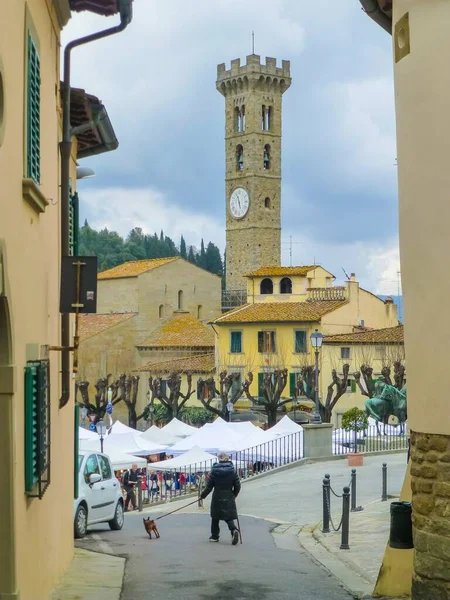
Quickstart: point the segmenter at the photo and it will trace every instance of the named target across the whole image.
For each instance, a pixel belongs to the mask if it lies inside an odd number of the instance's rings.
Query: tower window
[[[280,293],[283,294],[291,294],[292,292],[292,282],[290,278],[286,277],[281,279],[280,284]]]
[[[263,162],[264,166],[264,170],[269,170],[270,168],[270,145],[268,144],[267,143],[264,147]]]
[[[261,130],[264,131],[270,131],[271,129],[272,107],[267,107],[264,105],[262,106],[261,123]]]
[[[243,171],[244,169],[244,155],[243,146],[239,144],[236,149],[236,167],[238,171]]]
[[[265,278],[261,281],[260,288],[260,293],[263,294],[273,294],[273,281],[269,278]]]
[[[236,107],[235,110],[235,129],[237,132],[241,132],[245,131],[246,127],[246,125],[245,104],[240,107]]]
[[[202,305],[198,305],[197,310],[197,317],[200,321],[203,317],[203,307]]]
[[[184,291],[180,290],[178,292],[178,310],[182,310],[183,308],[183,292]]]
[[[271,205],[270,198],[266,197],[264,201],[264,205],[266,209],[270,209],[271,207]]]
[[[164,305],[160,305],[159,308],[159,318],[163,318],[164,316]]]

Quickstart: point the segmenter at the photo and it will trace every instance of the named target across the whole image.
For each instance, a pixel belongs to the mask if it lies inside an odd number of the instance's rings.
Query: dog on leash
[[[151,540],[152,538],[152,531],[154,532],[156,539],[160,538],[160,535],[157,527],[155,521],[148,518],[147,519],[143,518],[144,527],[150,538]]]

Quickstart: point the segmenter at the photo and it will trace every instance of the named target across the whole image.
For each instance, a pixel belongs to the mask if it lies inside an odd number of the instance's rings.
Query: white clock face
[[[249,196],[247,191],[243,188],[236,188],[232,193],[230,197],[230,211],[234,218],[241,218],[245,216],[249,208]]]

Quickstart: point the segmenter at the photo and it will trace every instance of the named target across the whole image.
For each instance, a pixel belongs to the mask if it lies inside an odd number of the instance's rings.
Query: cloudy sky
[[[120,142],[118,151],[82,161],[96,170],[96,177],[79,183],[83,219],[87,217],[91,227],[107,227],[125,235],[136,225],[148,232],[163,230],[177,242],[183,232],[188,244],[199,246],[201,236],[225,249],[224,152],[224,101],[215,88],[217,64],[251,54],[251,31],[255,30],[255,54],[291,60],[292,85],[283,98],[283,140],[282,243],[283,264],[290,265],[290,239],[292,243],[292,264],[320,263],[342,280],[343,270],[355,272],[361,284],[378,293],[397,293],[399,264],[394,100],[390,36],[363,14],[358,0],[245,0],[134,0],[134,20],[125,32],[73,51],[72,84],[98,96],[104,102]],[[102,19],[86,13],[74,17],[64,32],[63,42],[110,25],[115,19]]]

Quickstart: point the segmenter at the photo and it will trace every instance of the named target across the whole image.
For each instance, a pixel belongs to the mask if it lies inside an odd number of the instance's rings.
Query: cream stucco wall
[[[247,300],[249,303],[266,302],[297,302],[307,300],[308,296],[307,289],[311,287],[314,288],[328,288],[332,287],[333,278],[330,273],[322,267],[319,266],[308,272],[307,276],[293,275],[272,276],[268,277],[273,282],[273,294],[261,294],[260,291],[261,282],[267,277],[247,277]],[[286,277],[292,280],[292,294],[279,293],[281,280]]]
[[[0,507],[0,598],[31,600],[48,597],[49,592],[70,561],[73,549],[73,403],[60,410],[59,353],[51,353],[51,483],[42,500],[27,498],[24,491],[24,401],[23,370],[28,358],[39,358],[40,345],[57,345],[59,341],[59,186],[59,157],[58,153],[59,123],[55,86],[59,86],[59,31],[55,15],[47,12],[51,3],[44,0],[3,2],[0,7],[0,65],[4,91],[4,120],[0,137],[0,239],[6,252],[3,256],[3,270],[8,282],[6,293],[10,313],[13,350],[9,363],[15,366],[10,411],[6,409],[8,401],[0,389],[1,418],[0,423],[0,437],[2,441],[3,481]],[[41,72],[41,191],[50,202],[43,213],[39,213],[23,200],[22,179],[24,175],[25,95],[25,46],[26,23],[32,27],[39,49]]]

